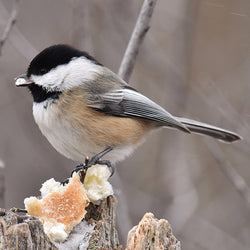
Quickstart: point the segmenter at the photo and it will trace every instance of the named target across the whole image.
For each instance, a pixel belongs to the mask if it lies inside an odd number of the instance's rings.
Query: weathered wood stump
[[[12,250],[17,249],[28,249],[26,250],[40,249],[44,250],[49,249],[114,249],[122,250],[122,246],[119,243],[117,231],[115,225],[115,216],[117,204],[117,200],[114,196],[110,196],[97,205],[92,203],[87,208],[87,213],[84,221],[82,222],[74,228],[67,239],[64,243],[55,243],[50,240],[48,236],[44,233],[42,224],[38,218],[27,215],[26,213],[17,209],[8,210],[0,209],[0,249]],[[146,214],[138,225],[129,232],[127,250],[138,249],[149,249],[154,250],[159,249],[176,250],[180,250],[180,242],[173,236],[170,224],[165,220],[158,220],[154,218],[153,214]]]
[[[171,226],[168,221],[164,219],[159,219],[161,220],[156,219],[152,213],[146,213],[138,225],[132,228],[128,234],[127,245],[127,250],[141,249],[160,250],[180,250],[180,243],[175,237],[172,233]]]

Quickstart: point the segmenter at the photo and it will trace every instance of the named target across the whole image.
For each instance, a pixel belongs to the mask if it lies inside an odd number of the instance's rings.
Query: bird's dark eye
[[[47,73],[49,71],[47,69],[43,68],[39,70],[39,73],[42,75]]]

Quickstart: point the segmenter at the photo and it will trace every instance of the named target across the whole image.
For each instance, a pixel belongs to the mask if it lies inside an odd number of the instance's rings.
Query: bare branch
[[[129,42],[125,53],[118,72],[118,75],[126,81],[128,81],[132,73],[135,63],[137,55],[139,51],[139,48],[143,41],[146,34],[149,29],[149,25],[155,5],[157,0],[144,0],[144,2],[139,15],[134,29]]]
[[[0,42],[0,55],[2,54],[2,50],[3,46],[8,38],[10,32],[16,21],[17,16],[19,9],[21,1],[22,0],[15,0],[9,19],[2,35]]]
[[[205,143],[207,147],[218,163],[218,165],[228,179],[233,185],[233,186],[236,190],[244,199],[249,209],[250,207],[250,190],[246,182],[241,175],[239,175],[235,169],[228,160],[224,157],[223,152],[220,147],[216,142],[212,142],[209,140],[205,140]]]

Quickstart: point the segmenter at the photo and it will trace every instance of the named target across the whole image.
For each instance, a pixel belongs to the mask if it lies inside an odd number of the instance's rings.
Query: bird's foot
[[[90,159],[87,157],[85,158],[85,162],[75,167],[75,168],[71,173],[71,177],[75,171],[79,173],[81,182],[83,183],[88,169],[89,168],[94,165],[98,164],[102,165],[106,165],[109,169],[111,173],[110,177],[114,174],[115,170],[115,169],[111,162],[107,160],[101,160],[102,157],[106,154],[112,150],[111,146],[103,151],[97,154]],[[66,184],[68,183],[68,179],[67,179],[63,181],[62,184]]]

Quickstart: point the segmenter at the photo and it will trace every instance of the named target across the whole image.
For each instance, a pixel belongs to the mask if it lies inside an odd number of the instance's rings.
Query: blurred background
[[[189,135],[174,130],[162,129],[151,134],[142,146],[128,159],[116,165],[116,173],[110,180],[113,185],[119,201],[117,220],[121,243],[125,242],[129,229],[138,223],[145,212],[153,212],[157,218],[165,218],[171,223],[175,236],[181,241],[182,249],[250,249],[250,200],[249,195],[250,177],[250,131],[250,83],[250,0],[244,0],[158,0],[151,22],[151,27],[141,48],[130,82],[132,86],[164,107],[174,115],[189,117],[235,131],[244,137],[244,140],[233,144],[225,144],[212,139],[196,135]],[[0,184],[1,208],[22,207],[24,198],[33,195],[38,195],[42,183],[52,177],[60,181],[67,178],[76,164],[57,153],[40,132],[32,117],[32,99],[27,90],[14,87],[14,77],[25,72],[30,60],[40,51],[51,44],[66,43],[87,51],[112,70],[117,72],[143,1],[123,0],[42,0],[22,0],[17,17],[17,21],[4,45],[0,59]],[[15,0],[0,0],[0,37],[4,31]]]

